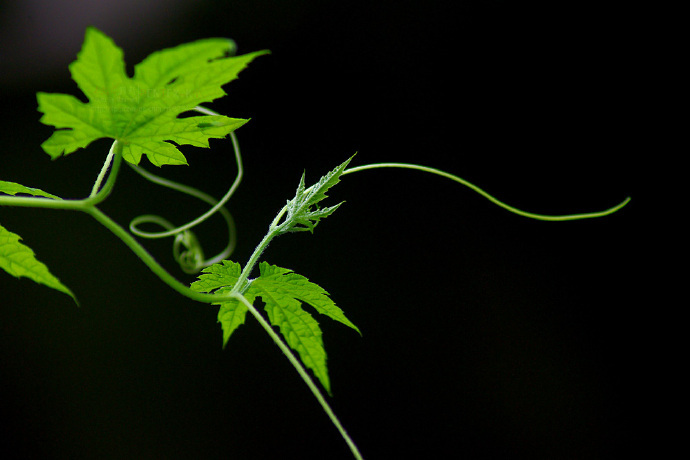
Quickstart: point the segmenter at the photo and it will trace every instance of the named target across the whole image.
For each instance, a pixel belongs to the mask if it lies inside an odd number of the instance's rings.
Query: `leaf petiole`
[[[113,143],[104,163],[100,171],[92,188],[91,192],[90,197],[96,196],[100,189],[103,180],[113,160],[116,143]]]

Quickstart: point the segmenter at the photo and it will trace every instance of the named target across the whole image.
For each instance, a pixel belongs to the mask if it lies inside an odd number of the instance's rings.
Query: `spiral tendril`
[[[213,206],[208,211],[195,219],[183,225],[177,227],[161,216],[149,214],[136,217],[129,223],[129,230],[135,235],[143,238],[152,239],[170,237],[174,237],[173,246],[173,257],[185,273],[192,274],[197,273],[203,268],[226,259],[233,252],[236,245],[236,227],[231,214],[224,206],[236,190],[243,176],[242,160],[238,142],[234,133],[230,133],[238,171],[236,177],[231,186],[221,200],[217,200],[209,195],[199,190],[153,174],[139,166],[127,163],[131,168],[145,179],[151,182],[197,198]],[[198,239],[191,229],[208,219],[216,212],[220,213],[226,223],[228,231],[228,243],[222,251],[213,257],[205,260],[203,249]],[[154,224],[164,229],[164,231],[154,232],[143,231],[138,227],[144,224]],[[195,107],[196,111],[210,115],[219,115],[205,107]]]

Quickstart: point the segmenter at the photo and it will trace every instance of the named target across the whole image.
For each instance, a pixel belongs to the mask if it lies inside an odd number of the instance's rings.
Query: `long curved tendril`
[[[377,163],[359,166],[347,169],[341,174],[344,175],[364,170],[390,167],[395,168],[412,169],[430,173],[445,177],[466,186],[495,204],[515,214],[533,219],[545,221],[564,221],[585,219],[601,217],[614,213],[627,205],[632,198],[628,197],[617,205],[603,211],[587,213],[564,215],[546,215],[533,213],[521,210],[502,202],[475,185],[457,176],[438,169],[414,164],[402,163]]]
[[[129,229],[134,235],[144,238],[154,239],[174,236],[173,253],[175,260],[179,263],[182,270],[187,273],[196,273],[203,268],[228,258],[236,246],[236,229],[234,221],[230,213],[224,206],[237,189],[243,177],[243,168],[239,144],[234,133],[230,133],[238,171],[236,177],[231,186],[221,200],[217,200],[209,195],[197,189],[161,177],[147,171],[139,166],[129,164],[132,169],[146,179],[154,183],[195,197],[211,205],[211,209],[195,219],[183,225],[176,227],[164,218],[154,215],[146,215],[138,216],[130,222]],[[191,229],[208,219],[216,212],[220,213],[226,222],[228,230],[228,244],[220,253],[205,261],[202,247]],[[153,223],[165,229],[157,233],[144,231],[137,227],[145,223]],[[210,109],[199,106],[194,110],[209,115],[219,115]]]

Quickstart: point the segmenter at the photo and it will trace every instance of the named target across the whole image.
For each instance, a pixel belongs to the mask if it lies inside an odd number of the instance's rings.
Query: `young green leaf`
[[[351,323],[329,297],[326,291],[306,278],[287,269],[262,262],[260,266],[260,276],[252,281],[247,292],[262,299],[271,324],[279,327],[289,346],[298,353],[304,365],[312,370],[330,395],[330,382],[327,371],[326,354],[322,339],[322,332],[317,321],[307,312],[302,309],[302,302],[308,303],[319,312],[358,331],[357,327]]]
[[[77,302],[76,298],[73,293],[54,276],[49,271],[47,267],[41,262],[36,259],[33,251],[27,246],[20,242],[21,238],[17,235],[0,226],[0,267],[10,274],[18,278],[23,276],[31,279],[36,282],[47,286],[62,292],[72,297]]]
[[[227,56],[236,48],[231,40],[217,38],[197,41],[154,53],[136,66],[133,79],[127,76],[122,52],[109,37],[92,27],[86,29],[85,41],[76,61],[70,65],[71,76],[89,100],[87,104],[69,94],[38,93],[38,110],[44,113],[41,122],[59,128],[41,146],[54,159],[85,147],[95,140],[102,138],[112,138],[123,143],[123,159],[137,165],[144,154],[154,165],[187,164],[185,157],[171,142],[207,148],[209,138],[223,138],[249,120],[207,115],[178,118],[181,113],[189,111],[201,103],[210,102],[225,95],[222,86],[237,78],[238,73],[266,50],[233,57]]]
[[[11,195],[21,194],[54,199],[62,199],[39,189],[28,187],[22,185],[14,182],[2,181],[0,179],[0,193]]]
[[[330,382],[326,362],[327,357],[322,338],[322,332],[317,321],[307,312],[303,310],[300,301],[271,285],[260,283],[256,288],[260,291],[259,295],[264,302],[270,323],[279,328],[289,347],[296,351],[304,365],[312,371],[330,395]]]
[[[330,383],[327,370],[326,354],[318,321],[302,308],[302,302],[309,304],[318,312],[359,332],[358,328],[346,318],[343,312],[328,296],[326,291],[306,278],[290,270],[262,262],[260,266],[260,276],[249,283],[243,294],[252,305],[259,296],[264,303],[270,323],[279,328],[288,345],[295,350],[306,367],[310,368],[326,390],[330,393]],[[198,280],[191,284],[191,288],[199,292],[230,292],[240,277],[241,269],[239,264],[227,260],[204,269]],[[236,301],[220,303],[219,319],[223,328],[224,347],[233,331],[244,323],[247,307]]]
[[[241,265],[227,260],[220,263],[212,265],[204,269],[198,280],[192,283],[190,287],[195,291],[208,293],[213,292],[221,293],[230,292],[236,283],[241,273]],[[227,345],[229,338],[236,329],[245,322],[247,307],[242,303],[236,300],[220,303],[218,318],[223,331],[223,348]],[[245,296],[249,302],[253,304],[255,297],[250,293],[245,293]]]
[[[305,175],[303,174],[301,178],[294,198],[288,201],[286,207],[287,215],[284,222],[281,226],[280,233],[303,231],[308,231],[313,232],[314,227],[319,223],[320,219],[324,218],[332,214],[342,203],[342,202],[330,207],[320,208],[318,203],[327,197],[326,192],[332,187],[338,183],[341,175],[353,157],[349,159],[324,176],[315,184],[309,188],[305,188]]]
[[[258,296],[259,291],[270,292],[281,292],[285,295],[298,299],[312,306],[318,313],[323,314],[355,330],[362,335],[358,328],[349,320],[345,316],[342,310],[335,305],[328,292],[318,285],[311,282],[305,277],[296,273],[289,269],[279,267],[262,261],[259,266],[261,276],[252,281],[249,290]]]

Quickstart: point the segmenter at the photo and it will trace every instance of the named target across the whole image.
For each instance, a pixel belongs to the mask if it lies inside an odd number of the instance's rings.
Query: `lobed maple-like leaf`
[[[212,101],[225,95],[222,86],[233,80],[254,58],[268,51],[260,51],[239,56],[229,56],[235,49],[234,43],[229,39],[215,38],[196,41],[153,53],[135,67],[133,79],[126,74],[122,50],[108,37],[94,27],[88,27],[83,46],[76,60],[69,67],[72,77],[89,101],[85,103],[71,95],[39,92],[37,96],[42,123],[59,128],[41,146],[54,159],[85,147],[97,139],[108,138],[120,141],[123,145],[123,159],[137,165],[144,154],[154,165],[175,164],[187,164],[186,159],[174,144],[208,147],[209,138],[223,138],[249,120],[210,115],[178,117],[183,113],[191,110],[200,104]]]
[[[260,276],[250,282],[243,295],[253,304],[256,298],[262,298],[270,323],[279,328],[288,345],[295,350],[306,367],[312,370],[325,389],[330,393],[330,382],[327,371],[326,354],[318,321],[301,307],[304,302],[310,305],[317,311],[359,332],[358,328],[346,318],[341,309],[337,307],[324,289],[290,270],[262,262],[260,266]],[[199,292],[229,292],[238,280],[241,273],[241,265],[228,261],[224,261],[204,269],[198,280],[191,284],[191,288]],[[218,317],[223,327],[223,341],[225,346],[230,336],[245,320],[247,307],[236,301],[221,303]]]

